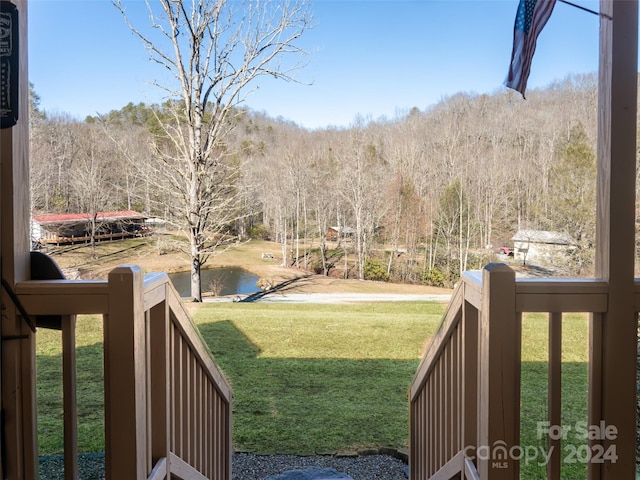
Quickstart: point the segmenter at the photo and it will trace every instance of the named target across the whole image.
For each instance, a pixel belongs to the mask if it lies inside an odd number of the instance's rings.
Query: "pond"
[[[202,293],[211,292],[215,295],[221,296],[239,294],[248,294],[255,293],[260,291],[256,284],[259,279],[257,276],[241,268],[214,268],[201,270],[202,282]],[[190,272],[181,272],[169,274],[171,280],[181,297],[190,297]]]

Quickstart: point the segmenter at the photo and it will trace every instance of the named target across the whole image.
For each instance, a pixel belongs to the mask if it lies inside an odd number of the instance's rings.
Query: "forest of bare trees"
[[[241,239],[264,238],[280,242],[284,264],[315,270],[319,273],[386,280],[452,285],[464,270],[479,268],[490,260],[497,247],[510,244],[510,238],[521,228],[558,231],[571,235],[578,247],[572,256],[558,261],[559,274],[587,275],[592,273],[595,221],[596,76],[573,76],[540,90],[529,91],[526,102],[512,92],[499,91],[491,95],[456,94],[427,109],[414,108],[401,118],[372,121],[356,119],[350,127],[309,131],[289,122],[236,106],[226,120],[229,131],[221,148],[229,171],[215,200],[227,210],[223,229],[207,232],[202,249]],[[32,208],[37,213],[90,212],[131,208],[165,220],[175,231],[189,232],[188,219],[180,211],[184,203],[183,178],[158,148],[161,118],[171,122],[173,105],[130,104],[117,111],[79,121],[63,115],[38,111],[37,85],[32,92],[31,164]],[[354,232],[337,244],[323,240],[328,227]],[[235,200],[225,207],[226,196]]]

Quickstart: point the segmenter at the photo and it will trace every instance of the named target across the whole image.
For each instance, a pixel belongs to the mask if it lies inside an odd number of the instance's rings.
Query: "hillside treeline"
[[[266,238],[282,243],[283,263],[334,275],[452,285],[466,269],[476,269],[491,260],[495,248],[507,244],[519,228],[549,230],[570,234],[578,247],[570,258],[559,259],[556,266],[561,274],[583,275],[592,273],[595,228],[597,79],[592,75],[571,76],[544,89],[529,91],[527,100],[505,90],[491,95],[456,94],[425,110],[415,108],[402,118],[372,121],[357,118],[350,127],[308,131],[292,123],[249,110],[234,111],[232,128],[221,146],[217,167],[226,172],[211,193],[211,205],[220,205],[225,223],[215,234],[230,239]],[[64,115],[39,111],[37,95],[32,91],[31,196],[34,213],[93,212],[133,208],[164,220],[175,230],[185,229],[184,193],[176,179],[184,173],[179,164],[158,157],[170,147],[159,123],[179,120],[168,120],[167,105],[130,104],[117,111],[79,121]],[[336,226],[343,236],[338,243],[324,241],[328,228]]]

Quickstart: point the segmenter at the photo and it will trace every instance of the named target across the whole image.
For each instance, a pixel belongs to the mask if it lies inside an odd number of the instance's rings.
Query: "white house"
[[[514,245],[514,258],[523,262],[523,264],[530,263],[546,265],[550,265],[554,264],[554,259],[561,257],[565,257],[573,251],[577,247],[575,242],[571,236],[567,234],[558,232],[537,230],[519,230],[512,238]]]

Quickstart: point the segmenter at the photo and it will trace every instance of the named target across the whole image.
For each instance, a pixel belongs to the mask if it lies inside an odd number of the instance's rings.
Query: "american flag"
[[[511,63],[505,85],[521,93],[524,99],[528,77],[530,72],[532,58],[535,51],[537,38],[550,17],[557,0],[520,0],[516,16],[514,30],[514,40]]]

